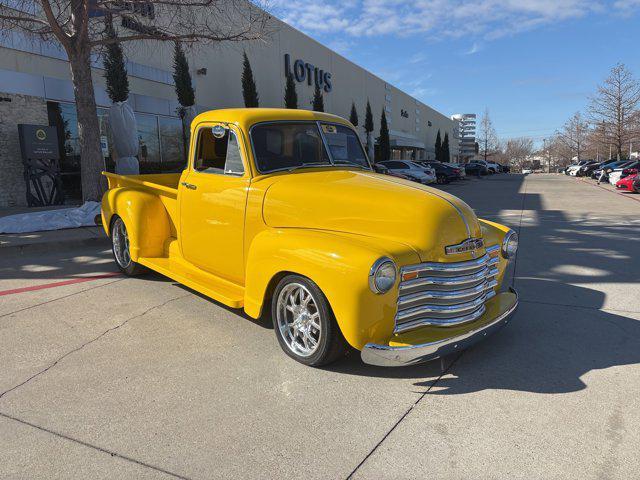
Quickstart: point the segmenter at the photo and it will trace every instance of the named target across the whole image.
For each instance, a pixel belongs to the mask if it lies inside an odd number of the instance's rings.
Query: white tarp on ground
[[[139,143],[136,120],[133,110],[127,101],[114,103],[110,108],[109,113],[109,124],[112,134],[115,151],[117,155],[115,169],[115,173],[123,175],[139,174],[139,163],[136,156],[139,150]]]
[[[81,206],[76,208],[59,209],[34,212],[12,215],[0,218],[0,234],[5,233],[23,233],[74,228],[86,226],[96,226],[95,219],[97,215],[100,215],[100,203],[96,202],[87,202]]]

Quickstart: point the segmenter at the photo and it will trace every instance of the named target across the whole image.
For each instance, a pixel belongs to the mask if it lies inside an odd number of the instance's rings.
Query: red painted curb
[[[63,281],[20,288],[0,291],[0,296],[10,295],[15,294],[40,290],[59,287],[69,285],[87,282],[112,277],[121,276],[122,274],[118,272],[108,273],[84,277],[80,277]]]

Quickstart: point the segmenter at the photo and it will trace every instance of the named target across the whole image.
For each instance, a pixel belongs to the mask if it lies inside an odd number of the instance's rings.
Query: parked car
[[[640,193],[640,174],[637,174],[633,183],[632,184],[632,191],[635,193]]]
[[[588,160],[583,160],[579,162],[571,165],[567,167],[566,171],[565,169],[565,174],[572,176],[576,176],[576,174],[582,166],[583,166],[591,162]]]
[[[410,161],[398,160],[390,160],[378,163],[386,167],[391,171],[410,177],[413,180],[426,185],[435,182],[436,180],[435,172],[431,171],[431,172],[425,170],[425,168],[418,164]]]
[[[522,174],[526,175],[534,173],[533,172],[533,170],[528,168],[523,168],[522,170]]]
[[[486,167],[486,165],[474,162],[470,162],[464,166],[467,175],[480,176],[484,176],[488,174],[488,170]]]
[[[496,163],[491,161],[487,161],[486,164],[488,171],[490,174],[494,174],[501,173],[501,167],[500,165]]]
[[[375,171],[379,173],[392,176],[398,178],[414,181],[418,181],[418,180],[407,175],[402,174],[395,171],[390,170],[385,166],[379,163],[375,163],[373,166]]]
[[[269,309],[277,339],[285,354],[306,365],[321,366],[341,358],[352,347],[360,351],[363,362],[381,366],[411,365],[458,352],[485,338],[510,320],[519,302],[514,291],[501,292],[505,272],[517,249],[517,233],[503,225],[479,219],[464,201],[423,186],[373,172],[355,130],[348,121],[333,115],[305,110],[252,108],[209,111],[196,116],[191,125],[192,146],[186,168],[181,174],[125,175],[105,173],[110,185],[101,202],[102,224],[111,241],[116,265],[124,275],[136,275],[149,268],[256,319]],[[257,351],[258,345],[244,345],[245,350]]]
[[[459,179],[463,179],[467,176],[466,175],[465,165],[460,163],[454,163],[448,162],[444,164],[458,170],[458,175]]]
[[[419,164],[424,167],[432,169],[435,173],[436,179],[437,184],[445,184],[458,179],[460,174],[459,169],[455,169],[443,163],[439,162],[420,162]]]
[[[604,170],[605,174],[602,180],[608,180],[609,174],[618,168],[624,168],[628,164],[632,162],[625,160],[616,161],[611,163],[607,163],[606,165],[599,169],[595,170],[592,176],[597,179],[599,179],[602,171]]]
[[[510,165],[504,164],[499,164],[503,173],[510,173]]]
[[[619,168],[614,169],[614,171],[609,174],[609,183],[615,186],[618,180],[632,174],[637,174],[640,167],[640,161],[636,161],[634,162],[630,162],[626,164]]]
[[[585,163],[573,171],[572,175],[577,177],[581,177],[586,175],[587,170],[594,165],[594,169],[598,164],[594,161],[586,161]]]
[[[634,183],[638,180],[639,176],[636,172],[636,174],[629,175],[617,181],[615,186],[618,190],[630,192],[636,192],[636,189],[634,187]]]
[[[602,167],[604,162],[594,162],[596,161],[589,163],[584,165],[580,167],[579,172],[576,176],[581,176],[590,177],[594,171]]]

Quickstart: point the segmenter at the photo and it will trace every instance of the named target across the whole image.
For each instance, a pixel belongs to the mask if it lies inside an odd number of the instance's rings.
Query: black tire
[[[274,291],[271,303],[271,310],[274,329],[278,342],[285,353],[296,361],[309,366],[318,367],[327,365],[346,355],[349,350],[348,345],[341,332],[331,308],[325,296],[317,285],[309,279],[300,275],[290,274],[281,279]],[[282,294],[285,301],[296,294],[293,290],[302,285],[302,294],[309,293],[313,302],[313,308],[309,306],[308,314],[318,312],[319,329],[309,330],[313,338],[317,338],[317,342],[312,353],[305,355],[294,350],[290,343],[304,348],[300,343],[308,344],[303,334],[290,334],[295,321],[295,314],[279,304],[279,299]],[[295,307],[286,301],[284,305]],[[285,338],[285,330],[289,338]],[[290,311],[290,315],[285,312]]]
[[[115,216],[111,222],[110,235],[113,253],[115,262],[121,272],[128,276],[134,276],[142,274],[146,271],[145,267],[130,259],[128,237],[125,223],[119,216]],[[123,255],[123,249],[126,250],[126,255]],[[122,238],[123,233],[125,238]]]

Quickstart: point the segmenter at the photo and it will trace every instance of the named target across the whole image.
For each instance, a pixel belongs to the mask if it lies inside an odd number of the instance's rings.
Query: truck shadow
[[[376,367],[363,364],[356,353],[328,369],[337,373],[377,377],[419,379],[414,386],[429,389],[429,394],[442,395],[464,394],[489,389],[500,389],[542,393],[569,393],[587,388],[582,376],[592,371],[640,363],[640,314],[635,314],[638,319],[626,317],[620,312],[602,311],[593,306],[604,302],[605,294],[596,290],[545,280],[518,280],[520,288],[550,289],[580,303],[572,305],[546,304],[521,300],[519,309],[509,325],[486,340],[460,354],[415,366],[395,368]],[[443,376],[434,384],[435,380],[444,372]]]

